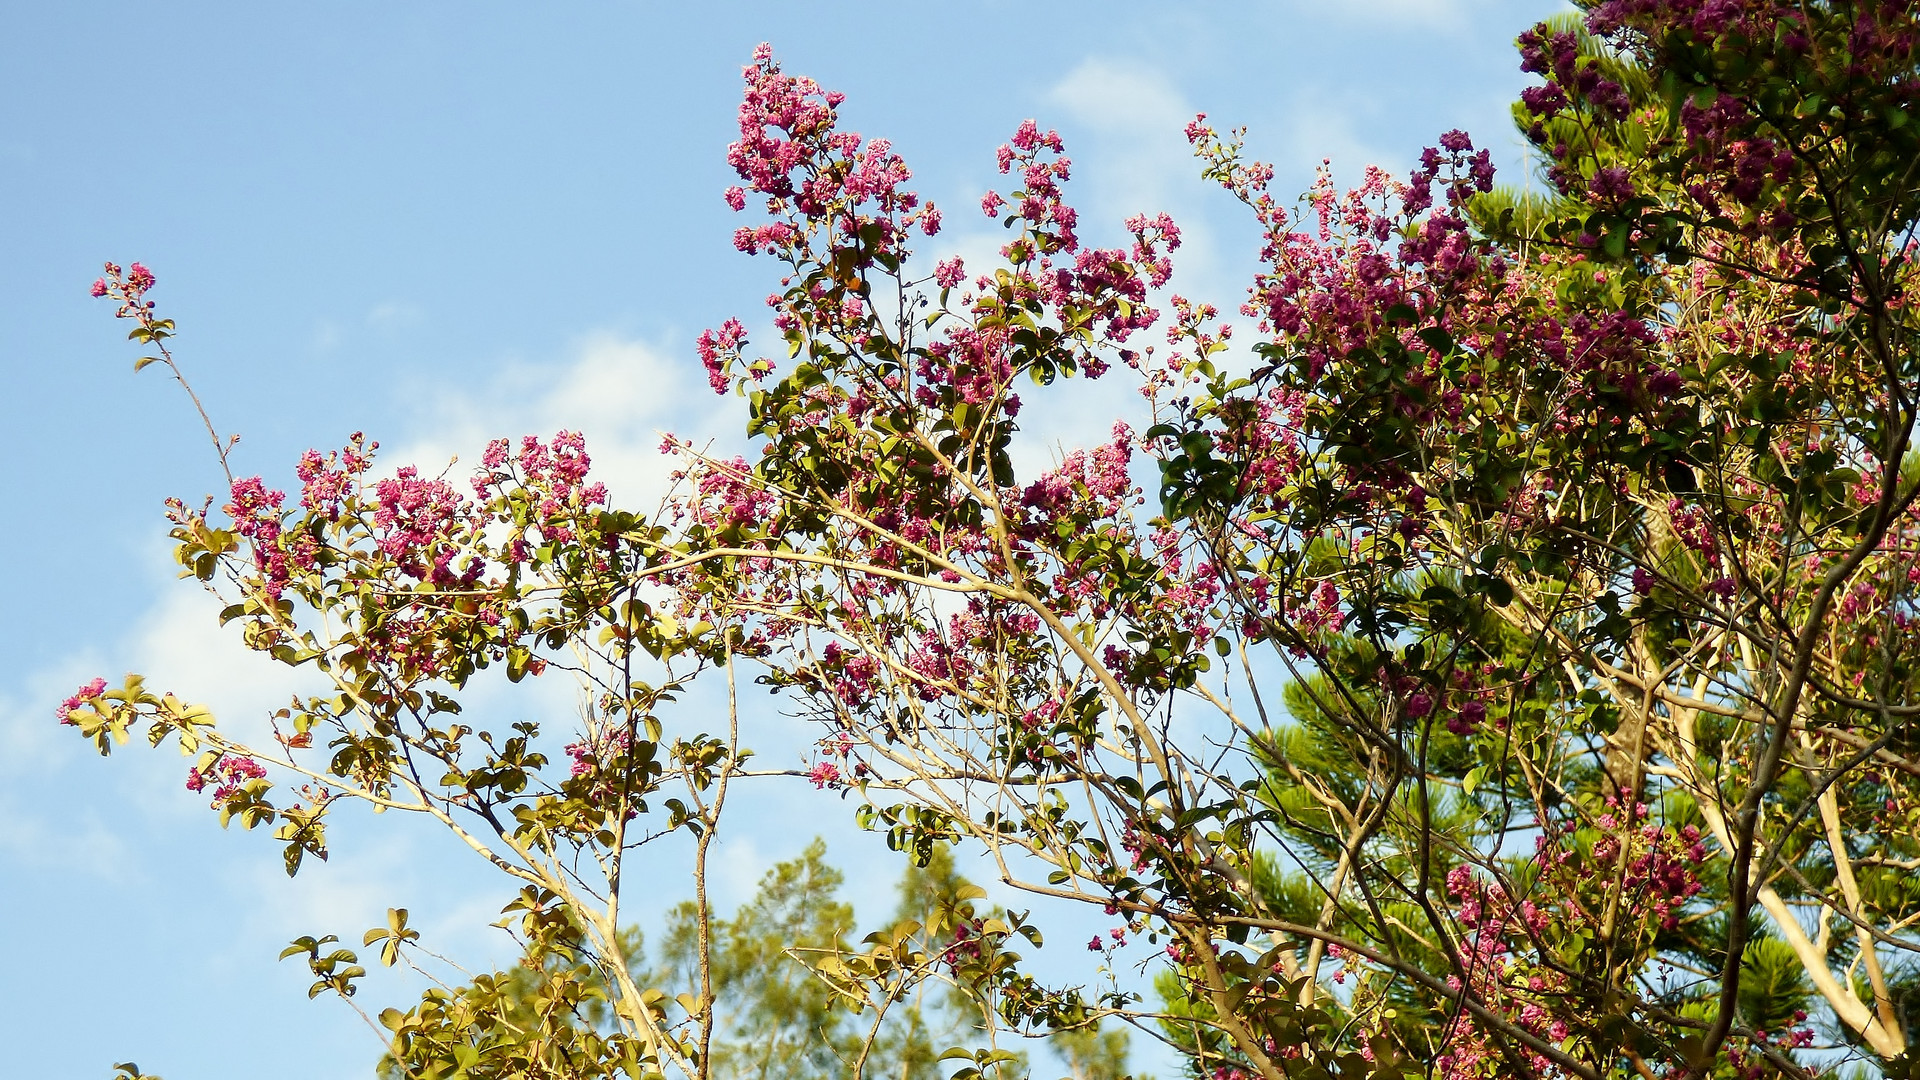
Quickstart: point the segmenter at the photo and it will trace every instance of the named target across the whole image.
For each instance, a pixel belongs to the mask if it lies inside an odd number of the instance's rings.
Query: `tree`
[[[967,1004],[925,984],[869,1018],[844,1008],[837,963],[852,950],[853,909],[835,898],[844,882],[843,874],[824,862],[825,845],[816,839],[797,859],[777,865],[763,877],[757,896],[729,921],[706,929],[712,944],[704,958],[713,987],[715,1013],[726,1023],[713,1047],[712,1070],[719,1077],[838,1077],[857,1073],[904,1080],[936,1079],[939,1054],[984,1025],[984,1018],[968,1014]],[[883,935],[910,938],[926,927],[972,917],[972,899],[981,892],[956,873],[949,852],[936,850],[925,869],[909,865],[900,885],[901,905]],[[699,986],[702,930],[695,904],[683,903],[670,913],[662,985]]]
[[[343,797],[432,815],[525,885],[520,930],[534,955],[563,947],[605,971],[615,1034],[543,1030],[455,1044],[420,1065],[520,1056],[567,1075],[712,1074],[717,1029],[710,964],[678,1008],[624,964],[615,941],[622,862],[642,836],[691,831],[696,883],[730,783],[755,780],[735,711],[712,733],[669,707],[690,679],[753,672],[822,732],[813,782],[856,797],[862,821],[923,862],[948,842],[984,850],[1011,887],[1108,912],[1114,938],[1166,944],[1161,1002],[1147,1003],[1106,969],[1068,986],[1040,981],[1009,946],[1039,933],[1018,914],[960,917],[874,938],[817,966],[843,1003],[884,1011],[938,975],[992,1019],[966,1069],[1009,1061],[999,1034],[1075,1031],[1111,1018],[1160,1030],[1206,1075],[1799,1076],[1846,1056],[1907,1076],[1915,922],[1914,582],[1915,234],[1920,208],[1916,13],[1904,3],[1608,0],[1522,35],[1524,127],[1541,151],[1551,197],[1497,196],[1489,156],[1450,131],[1404,182],[1373,169],[1348,193],[1322,178],[1297,222],[1266,190],[1273,172],[1199,117],[1188,129],[1206,175],[1245,203],[1267,244],[1238,338],[1210,305],[1162,293],[1180,233],[1166,216],[1129,219],[1122,247],[1083,243],[1059,136],[1029,121],[999,153],[1016,187],[981,203],[1010,230],[1000,264],[974,276],[954,258],[925,270],[907,244],[941,224],[890,145],[838,129],[839,97],[755,54],[727,199],[766,212],[735,243],[783,264],[772,317],[785,357],[755,355],[735,320],[699,340],[714,390],[745,395],[757,459],[722,459],[677,442],[682,487],[651,517],[604,508],[575,437],[492,446],[470,497],[409,470],[375,482],[363,443],[303,461],[300,509],[255,478],[235,482],[226,525],[176,506],[182,565],[229,590],[250,645],[327,672],[339,693],[288,709],[281,753],[232,744],[201,709],[129,685],[85,687],[63,714],[104,749],[136,727],[181,740],[224,818],[277,826],[289,863],[322,852],[325,811]],[[513,678],[564,666],[594,689],[566,778],[550,778],[541,732],[477,733],[457,721],[459,688],[496,662]],[[1010,453],[1024,402],[1102,376],[1138,380],[1146,414],[1037,476],[1019,476]],[[138,266],[98,284],[173,365]],[[263,762],[307,778],[306,805],[274,804]],[[354,961],[313,947],[315,972],[346,993]],[[702,898],[691,913],[698,955],[713,956],[715,926]],[[331,738],[332,760],[306,763],[312,733]]]
[[[714,1044],[714,1068],[720,1076],[838,1076],[842,1057],[852,1055],[829,989],[804,963],[788,963],[789,950],[800,956],[831,954],[842,949],[853,922],[853,908],[833,899],[843,881],[840,874],[824,863],[825,845],[816,840],[798,859],[778,865],[763,878],[758,896],[730,921],[708,929],[717,942],[707,958],[718,1010],[730,1013],[733,1038]],[[682,904],[670,915],[665,957],[679,985],[696,986],[701,982],[698,913],[693,904]]]
[[[646,972],[651,984],[668,989],[701,985],[703,958],[711,981],[717,1029],[709,1068],[715,1077],[837,1077],[849,1074],[864,1054],[864,1071],[899,1080],[928,1080],[942,1075],[936,1066],[942,1049],[985,1024],[964,999],[921,985],[914,999],[866,1020],[842,1007],[821,967],[848,952],[855,912],[838,898],[845,876],[825,861],[825,844],[816,838],[797,858],[777,864],[764,875],[755,896],[726,921],[700,926],[695,903],[679,904],[669,913],[659,969],[648,967],[638,928],[623,930],[623,962],[630,971]],[[550,953],[538,966],[494,972],[459,990],[437,981],[413,1016],[433,1013],[457,995],[467,1010],[464,1039],[483,1041],[478,1029],[538,1031],[558,1001],[576,1022],[603,1032],[613,1025],[606,1004],[612,992],[599,968],[573,957]],[[886,932],[891,936],[910,920],[915,928],[970,914],[976,889],[955,871],[950,853],[939,848],[925,869],[909,864],[899,884],[901,904]],[[1116,1079],[1124,1068],[1128,1042],[1120,1031],[1083,1046],[1077,1041],[1075,1061],[1092,1056]],[[405,930],[407,911],[396,910],[386,934],[370,933],[368,942],[414,937]],[[408,1071],[390,1055],[381,1064],[383,1077],[403,1080]]]
[[[1125,1029],[1107,1029],[1087,1028],[1056,1033],[1051,1040],[1070,1066],[1069,1080],[1121,1080],[1127,1069],[1129,1042]]]

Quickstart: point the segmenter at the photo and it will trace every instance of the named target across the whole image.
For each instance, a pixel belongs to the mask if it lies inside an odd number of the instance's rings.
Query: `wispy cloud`
[[[607,484],[617,504],[641,509],[664,492],[673,463],[657,451],[663,431],[697,442],[717,435],[722,403],[707,391],[692,357],[677,357],[661,345],[606,332],[584,336],[559,364],[527,362],[506,365],[487,377],[453,390],[441,384],[411,386],[408,394],[420,403],[411,436],[382,452],[385,463],[415,462],[427,473],[456,458],[472,464],[490,439],[535,434],[545,438],[564,428],[585,435],[596,478]]]
[[[1183,131],[1197,111],[1158,67],[1142,61],[1112,57],[1091,57],[1081,62],[1048,91],[1047,98],[1075,128],[1076,138],[1090,138],[1090,145],[1069,148],[1076,160],[1088,166],[1077,171],[1076,188],[1092,198],[1084,209],[1106,217],[1171,209],[1169,199],[1198,189],[1192,155]],[[1100,222],[1108,229],[1119,222]]]
[[[425,311],[414,303],[397,300],[379,302],[369,309],[365,319],[367,325],[377,331],[393,332],[421,325],[425,320]]]
[[[1049,100],[1067,109],[1077,121],[1103,130],[1163,141],[1170,135],[1177,136],[1180,127],[1191,114],[1180,92],[1161,71],[1145,64],[1101,57],[1087,58],[1047,92]]]

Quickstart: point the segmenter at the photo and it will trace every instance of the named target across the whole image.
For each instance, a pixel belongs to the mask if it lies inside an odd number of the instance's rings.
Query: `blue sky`
[[[102,1077],[128,1057],[172,1080],[336,1080],[369,1074],[380,1047],[348,1009],[304,1000],[304,973],[273,958],[299,933],[356,934],[402,904],[440,945],[478,964],[503,952],[484,930],[508,892],[429,832],[385,818],[347,821],[333,861],[288,884],[265,837],[223,832],[181,785],[176,755],[124,752],[103,763],[52,722],[53,706],[82,680],[132,670],[240,719],[282,702],[292,685],[216,631],[202,596],[173,579],[160,502],[214,491],[219,473],[185,400],[154,368],[135,376],[121,326],[85,290],[104,259],[143,261],[160,276],[155,298],[180,325],[178,352],[220,426],[243,434],[238,469],[287,479],[297,452],[363,430],[388,446],[386,462],[472,460],[489,436],[583,428],[617,495],[643,496],[661,471],[651,453],[660,429],[727,438],[741,426],[737,402],[712,398],[691,354],[694,335],[728,316],[757,317],[772,267],[731,250],[734,217],[720,199],[741,67],[758,41],[772,41],[786,67],[847,93],[846,124],[894,140],[949,223],[929,255],[965,251],[972,265],[1000,241],[971,208],[994,176],[993,149],[1029,115],[1066,137],[1087,236],[1111,240],[1128,213],[1170,210],[1189,233],[1174,285],[1231,310],[1250,271],[1255,239],[1235,205],[1199,180],[1178,132],[1195,111],[1250,128],[1251,147],[1279,167],[1278,191],[1303,190],[1322,157],[1349,177],[1369,161],[1400,171],[1443,130],[1463,126],[1517,179],[1520,151],[1505,112],[1523,82],[1509,41],[1560,4],[1538,0],[1374,0],[1211,3],[505,3],[420,0],[401,4],[14,4],[0,26],[0,371],[14,463],[0,477],[10,527],[0,533],[7,584],[0,638],[0,1008],[11,1076]],[[738,903],[764,869],[824,833],[865,914],[898,869],[880,843],[851,829],[846,807],[799,784],[755,796],[727,848],[719,902]],[[1094,393],[1039,424],[1047,444],[1099,436],[1126,401]],[[489,702],[499,710],[564,710],[550,694]],[[637,903],[643,924],[681,895],[671,883]],[[376,1009],[410,990],[390,981],[363,992]],[[769,716],[768,747],[790,739]]]

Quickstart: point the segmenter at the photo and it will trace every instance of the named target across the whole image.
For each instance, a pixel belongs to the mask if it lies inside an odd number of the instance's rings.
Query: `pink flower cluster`
[[[470,588],[485,570],[484,560],[455,539],[472,509],[465,498],[446,480],[421,478],[414,466],[402,466],[394,477],[378,481],[375,486],[375,521],[380,549],[409,577],[445,587]]]
[[[344,511],[347,499],[355,493],[362,477],[371,467],[372,455],[378,448],[378,442],[368,442],[360,432],[354,432],[345,448],[322,455],[318,450],[310,449],[304,453],[296,468],[296,474],[302,482],[301,506],[308,511],[322,515],[330,521],[337,520]]]
[[[631,746],[631,734],[623,727],[600,732],[595,737],[567,744],[563,750],[571,761],[570,776],[575,779],[592,777],[610,768],[627,753]]]
[[[1345,617],[1341,604],[1341,596],[1337,585],[1331,581],[1322,581],[1314,587],[1308,600],[1291,610],[1290,614],[1293,624],[1305,635],[1337,634],[1343,625]]]
[[[227,754],[217,759],[204,770],[190,767],[185,783],[186,790],[199,794],[211,782],[214,786],[209,805],[216,810],[243,790],[250,781],[265,779],[266,770],[259,762],[249,757]]]
[[[1173,270],[1168,254],[1180,246],[1181,233],[1169,215],[1136,215],[1125,224],[1134,237],[1132,249],[1081,248],[1077,232],[1078,212],[1065,201],[1061,184],[1069,178],[1071,161],[1063,156],[1063,144],[1057,132],[1043,131],[1030,119],[1017,130],[1011,142],[998,149],[1000,172],[1017,174],[1022,185],[1009,200],[991,191],[982,202],[987,215],[998,218],[1002,206],[1015,205],[1015,219],[1025,225],[1018,237],[1003,247],[1002,254],[1021,271],[1015,278],[1019,291],[1036,290],[1048,304],[1064,310],[1086,305],[1088,324],[1100,325],[1106,340],[1117,343],[1158,321],[1158,312],[1145,304],[1148,289],[1166,284]],[[1055,255],[1073,255],[1072,269],[1054,264]],[[1105,365],[1088,365],[1087,374],[1096,377]]]
[[[1431,186],[1437,181],[1445,183],[1448,205],[1431,211],[1401,244],[1396,256],[1406,267],[1426,267],[1430,279],[1442,285],[1467,280],[1481,270],[1480,250],[1484,245],[1473,237],[1463,212],[1473,194],[1491,191],[1495,174],[1488,150],[1474,151],[1468,134],[1454,129],[1441,137],[1441,148],[1428,147],[1423,151],[1420,166],[1411,176],[1402,204],[1409,218],[1432,207]]]
[[[744,458],[736,457],[718,467],[700,472],[695,483],[697,498],[692,511],[695,520],[716,529],[750,528],[768,523],[775,515],[780,500],[763,486],[753,482],[751,468]]]
[[[230,489],[230,501],[222,508],[233,521],[234,532],[252,542],[251,549],[263,591],[274,600],[279,600],[296,570],[303,573],[314,569],[317,545],[310,533],[300,531],[289,536],[283,533],[285,493],[281,491],[267,489],[259,476],[235,480]]]
[[[1689,163],[1678,184],[1708,217],[1747,215],[1740,227],[1755,235],[1792,229],[1797,218],[1791,197],[1769,198],[1801,172],[1794,145],[1807,143],[1755,109],[1768,91],[1741,83],[1769,71],[1768,79],[1793,79],[1807,101],[1857,100],[1868,109],[1860,89],[1887,93],[1880,108],[1908,106],[1915,99],[1911,74],[1920,41],[1920,26],[1910,5],[1886,4],[1810,8],[1774,0],[1606,0],[1589,8],[1586,28],[1610,50],[1653,69],[1689,66],[1689,56],[1764,50],[1771,61],[1753,64],[1754,76],[1730,75],[1731,85],[1679,103]],[[1600,49],[1583,56],[1577,35],[1541,24],[1520,37],[1524,70],[1542,75],[1545,83],[1522,91],[1522,104],[1534,119],[1528,135],[1556,160],[1548,176],[1563,192],[1605,205],[1627,198],[1631,189],[1623,170],[1584,160],[1586,152],[1551,138],[1545,123],[1571,110],[1584,110],[1607,122],[1641,122],[1623,86],[1606,76]],[[1848,59],[1843,66],[1813,60],[1827,43]],[[1818,109],[1794,118],[1812,128],[1825,125],[1827,119]]]
[[[1797,1027],[1779,1032],[1756,1030],[1743,1044],[1730,1041],[1721,1050],[1736,1080],[1760,1080],[1764,1077],[1778,1075],[1778,1070],[1766,1052],[1770,1050],[1777,1052],[1809,1047],[1813,1045],[1815,1034],[1811,1028]],[[1805,1011],[1795,1010],[1793,1023],[1798,1024],[1807,1020]]]
[[[1080,217],[1064,196],[1071,167],[1058,134],[1024,122],[998,154],[1002,172],[1017,179],[1016,191],[989,195],[986,208],[1011,221],[1005,268],[969,282],[961,259],[942,259],[926,278],[899,269],[901,226],[918,205],[895,200],[908,176],[886,143],[834,131],[836,98],[781,72],[764,51],[748,71],[740,139],[729,153],[742,181],[724,196],[738,210],[761,200],[781,230],[742,232],[742,247],[774,253],[792,268],[770,300],[775,328],[807,356],[808,380],[779,382],[756,395],[765,452],[759,462],[692,459],[676,514],[746,547],[823,542],[838,559],[887,571],[843,581],[820,629],[836,640],[817,657],[795,640],[827,714],[852,721],[871,709],[887,679],[939,712],[965,710],[981,674],[1009,655],[1043,655],[1045,633],[1037,617],[972,597],[959,613],[914,612],[914,580],[959,586],[972,574],[1006,575],[1013,561],[1063,618],[1114,617],[1143,629],[1146,644],[1120,646],[1114,669],[1143,685],[1178,677],[1216,630],[1221,574],[1207,559],[1170,573],[1116,605],[1116,581],[1154,564],[1132,517],[1142,498],[1130,475],[1137,437],[1122,425],[1108,442],[1066,455],[1059,470],[1020,482],[998,457],[1022,405],[1012,385],[1030,374],[1043,384],[1068,375],[1100,376],[1114,357],[1138,367],[1138,355],[1120,346],[1160,317],[1147,300],[1169,281],[1181,231],[1167,215],[1138,215],[1125,222],[1130,241],[1110,248],[1084,244]],[[1086,751],[1086,737],[1063,720],[1053,684],[1036,681],[1017,688],[1032,718],[995,750],[1019,761],[1066,761]],[[926,339],[899,353],[866,299],[866,285],[889,276],[966,293],[943,301]],[[745,580],[726,601],[766,611],[793,602],[815,573],[778,559],[741,559]],[[735,380],[746,331],[735,322],[702,335],[698,348],[711,385],[722,392]],[[675,579],[686,618],[706,618],[708,579],[690,572]],[[775,650],[800,631],[770,619],[756,629]],[[1010,549],[995,543],[992,514],[1011,526]],[[880,626],[891,643],[883,660],[867,654]],[[787,497],[796,490],[825,505],[827,514]],[[1206,348],[1223,347],[1231,331],[1206,335]]]
[[[497,439],[490,443],[482,458],[482,469],[471,479],[474,492],[482,500],[497,500],[511,487],[525,497],[533,511],[533,524],[544,541],[566,543],[575,539],[579,520],[597,506],[606,506],[608,494],[604,484],[587,480],[592,461],[581,433],[562,429],[547,443],[532,435],[521,437],[517,451],[507,439]],[[522,561],[526,556],[524,540],[517,539],[506,547],[509,561]]]
[[[743,69],[748,88],[738,114],[741,139],[728,147],[728,161],[755,190],[781,200],[798,196],[791,175],[810,154],[812,148],[806,140],[822,137],[833,129],[834,109],[845,98],[842,94],[825,92],[810,78],[784,76],[773,59],[771,46],[763,43],[754,50],[753,64]],[[744,196],[729,195],[729,201],[744,204]]]
[[[1456,919],[1468,932],[1460,959],[1467,977],[1449,976],[1448,983],[1456,992],[1471,993],[1483,1004],[1536,1036],[1554,1044],[1564,1041],[1570,1033],[1566,1018],[1556,1015],[1555,1004],[1565,996],[1566,976],[1550,967],[1533,967],[1515,955],[1515,942],[1539,941],[1554,927],[1556,914],[1530,900],[1514,901],[1500,886],[1483,883],[1468,867],[1458,865],[1446,876],[1447,893],[1456,905]],[[1446,1050],[1434,1060],[1439,1075],[1449,1080],[1475,1080],[1484,1075],[1483,1067],[1500,1059],[1494,1040],[1462,1009],[1452,1016],[1441,1039]],[[1553,1075],[1551,1062],[1534,1051],[1518,1049],[1539,1074]]]
[[[956,288],[964,281],[965,275],[964,262],[959,256],[937,262],[934,277],[936,284],[944,290]]]
[[[939,210],[903,186],[912,175],[885,138],[864,143],[860,134],[835,131],[836,107],[845,99],[839,93],[825,91],[812,79],[784,75],[765,43],[756,49],[753,63],[742,69],[747,87],[738,115],[740,138],[728,147],[728,162],[748,187],[728,189],[725,199],[737,211],[745,208],[747,190],[767,196],[775,214],[792,210],[812,219],[838,217],[839,233],[852,241],[868,226],[878,230],[882,246],[895,247],[911,225],[930,237],[941,227]],[[743,251],[784,253],[804,238],[804,231],[786,224],[742,229],[735,242]],[[878,210],[877,216],[860,212],[866,206]]]
[[[999,171],[1004,175],[1014,173],[1016,164],[1022,187],[1013,194],[1018,216],[1032,228],[1043,254],[1075,251],[1079,245],[1076,233],[1077,211],[1064,202],[1060,184],[1070,178],[1071,160],[1063,156],[1063,142],[1056,131],[1041,132],[1035,120],[1028,119],[1019,126],[1009,144],[1003,144],[997,152]],[[1006,202],[997,193],[989,195],[991,202],[983,201],[983,210],[990,217],[998,217],[998,208]],[[1013,262],[1026,261],[1011,251],[1003,251]]]
[[[90,706],[101,698],[106,691],[106,683],[103,677],[95,677],[62,702],[56,709],[55,714],[61,724],[72,725],[76,723],[71,717],[72,713],[79,709]]]
[[[114,298],[121,302],[115,317],[150,319],[154,303],[145,299],[145,294],[157,283],[154,274],[140,262],[134,262],[124,270],[116,264],[109,262],[104,265],[105,275],[92,283],[89,292],[93,298]]]
[[[1571,1034],[1567,976],[1556,964],[1530,959],[1550,956],[1571,935],[1593,938],[1608,902],[1619,904],[1614,938],[1622,945],[1650,949],[1657,931],[1675,927],[1681,912],[1703,889],[1698,870],[1707,856],[1699,831],[1690,825],[1664,828],[1649,821],[1650,807],[1639,805],[1626,812],[1616,802],[1593,819],[1591,852],[1583,856],[1565,833],[1551,829],[1537,840],[1533,862],[1539,876],[1528,897],[1516,897],[1463,864],[1449,871],[1445,884],[1462,934],[1462,962],[1466,975],[1449,977],[1455,991],[1470,993],[1484,1006],[1549,1043],[1563,1043]],[[1477,1077],[1500,1056],[1492,1037],[1463,1010],[1448,1024],[1446,1055],[1436,1060],[1442,1076],[1455,1080]],[[1523,1050],[1543,1075],[1552,1073],[1548,1060]]]
[[[916,695],[925,701],[938,701],[955,694],[974,673],[974,665],[966,654],[962,643],[954,642],[931,630],[921,632],[906,656],[906,666],[916,677]]]
[[[979,921],[962,921],[954,927],[951,940],[941,952],[940,958],[952,968],[957,968],[966,961],[978,959],[983,954],[983,947],[988,943]]]
[[[1272,268],[1256,276],[1252,297],[1242,313],[1260,319],[1261,332],[1278,331],[1309,350],[1314,375],[1366,345],[1382,330],[1384,313],[1396,307],[1426,307],[1425,293],[1398,262],[1388,241],[1401,232],[1402,221],[1388,211],[1391,200],[1404,200],[1409,191],[1378,169],[1368,168],[1361,185],[1342,196],[1335,194],[1330,173],[1322,168],[1308,197],[1318,222],[1314,233],[1290,230],[1287,212],[1271,202],[1263,183],[1244,170],[1231,177],[1243,197],[1251,200],[1270,231],[1261,259]],[[1435,258],[1458,232],[1449,224],[1421,234],[1423,253]]]
[[[1716,569],[1720,563],[1719,553],[1720,549],[1716,525],[1708,508],[1676,497],[1670,499],[1666,508],[1668,521],[1676,538],[1686,547],[1701,556],[1709,569]]]
[[[834,676],[833,687],[834,697],[846,706],[857,708],[865,703],[876,688],[880,671],[879,661],[870,655],[852,653],[842,648],[838,642],[830,642],[822,652],[822,668]]]
[[[632,745],[632,733],[625,727],[601,727],[590,732],[587,737],[568,744],[562,749],[571,762],[566,789],[568,793],[611,809],[623,795],[633,796],[626,810],[628,821],[637,816],[641,809],[637,804],[638,790],[623,790],[623,784],[643,784],[643,778],[629,772],[632,765],[629,755]]]
[[[813,784],[816,789],[838,788],[844,784],[839,768],[833,763],[826,761],[818,761],[808,771],[808,778]]]
[[[710,386],[716,394],[724,395],[730,387],[729,368],[739,356],[740,347],[747,342],[746,328],[736,319],[728,318],[720,328],[703,330],[696,342],[697,352],[708,374]]]
[[[442,479],[424,477],[411,465],[375,482],[369,478],[377,445],[356,433],[340,451],[304,453],[295,468],[302,485],[298,511],[288,508],[286,495],[255,476],[234,481],[225,509],[253,567],[239,581],[244,590],[278,600],[292,591],[313,608],[333,608],[344,590],[353,592],[355,646],[387,674],[406,684],[424,676],[462,679],[474,669],[475,649],[484,661],[504,659],[529,624],[517,592],[500,586],[552,557],[554,546],[583,539],[598,527],[608,492],[587,477],[592,463],[580,434],[561,430],[550,441],[527,435],[515,445],[502,438],[489,445],[472,480],[473,499]],[[263,612],[255,616],[259,646],[271,648],[292,631],[285,616]],[[186,536],[206,532],[205,518],[174,501],[170,514]],[[608,544],[596,537],[595,566],[607,566]],[[347,581],[388,581],[389,588],[372,590]],[[523,657],[524,671],[538,675],[544,663]],[[427,588],[391,586],[394,578],[412,579]]]
[[[1632,105],[1622,84],[1605,76],[1598,58],[1580,56],[1577,37],[1569,31],[1554,32],[1543,23],[1520,35],[1518,40],[1524,72],[1546,75],[1550,80],[1546,86],[1522,91],[1522,103],[1541,121],[1556,116],[1575,100],[1583,101],[1603,115],[1616,119],[1624,117]]]
[[[1118,516],[1137,501],[1139,493],[1129,473],[1135,438],[1129,425],[1116,421],[1112,429],[1112,440],[1091,450],[1070,450],[1058,468],[1043,474],[1022,492],[1019,505],[1034,513],[1022,530],[1032,536],[1050,528],[1055,521],[1079,507],[1094,516]]]
[[[1676,829],[1664,828],[1647,821],[1651,809],[1643,804],[1632,807],[1632,814],[1623,816],[1612,800],[1615,811],[1600,815],[1594,823],[1602,833],[1592,849],[1592,864],[1582,868],[1583,875],[1607,880],[1615,864],[1624,855],[1618,886],[1625,895],[1637,897],[1644,905],[1643,916],[1665,929],[1673,929],[1684,906],[1703,889],[1698,869],[1708,856],[1699,830],[1689,823]]]

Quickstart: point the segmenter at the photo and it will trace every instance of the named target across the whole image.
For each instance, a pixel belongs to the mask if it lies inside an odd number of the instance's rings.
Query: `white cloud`
[[[82,783],[48,782],[73,770],[96,768],[94,750],[72,729],[56,722],[52,706],[100,672],[98,657],[89,652],[30,675],[13,694],[0,698],[0,856],[41,871],[109,881],[124,880],[126,843],[101,820]]]
[[[1138,61],[1106,57],[1086,58],[1048,91],[1048,98],[1071,122],[1073,136],[1067,149],[1076,162],[1076,187],[1092,198],[1081,197],[1083,215],[1093,214],[1088,224],[1096,230],[1113,230],[1125,216],[1169,210],[1168,198],[1198,190],[1197,173],[1183,130],[1197,112],[1160,69]]]
[[[332,320],[322,319],[315,322],[309,341],[310,350],[315,353],[328,353],[337,348],[343,338],[340,326]]]
[[[412,396],[423,404],[415,423],[416,435],[381,453],[386,464],[417,462],[423,473],[435,472],[454,457],[472,464],[492,438],[536,434],[546,439],[562,429],[582,432],[594,463],[592,476],[607,484],[617,505],[643,509],[664,492],[673,463],[657,451],[662,431],[697,442],[717,435],[719,400],[707,392],[703,381],[688,376],[693,359],[675,357],[653,344],[603,332],[583,337],[565,365],[526,363],[510,364],[476,389],[449,392],[445,386],[412,386]]]
[[[365,317],[367,325],[377,330],[391,332],[419,325],[424,321],[425,313],[417,305],[403,301],[394,300],[381,302],[373,306]]]
[[[11,795],[0,795],[0,851],[12,862],[44,872],[51,870],[66,875],[116,882],[124,880],[128,851],[125,841],[116,832],[91,814],[50,821],[42,807],[23,805]]]
[[[150,688],[209,705],[225,732],[245,742],[271,747],[268,716],[296,694],[322,693],[325,680],[310,668],[291,669],[245,647],[238,626],[219,626],[220,600],[189,582],[175,581],[169,549],[157,543],[146,555],[156,600],[145,613],[127,621],[122,637],[10,680],[0,691],[0,861],[72,878],[123,881],[152,872],[151,860],[135,849],[143,836],[206,823],[205,803],[181,791],[186,766],[172,744],[152,752],[137,738],[104,763],[91,761],[93,749],[52,717],[53,705],[96,674],[115,682],[126,667],[147,674]],[[711,436],[716,412],[704,387],[652,345],[599,333],[584,338],[561,365],[516,364],[463,393],[418,387],[423,405],[398,453],[383,454],[383,464],[445,462],[456,454],[473,462],[490,437],[573,429],[586,432],[598,475],[624,503],[660,492],[670,465],[657,454],[658,430],[670,427],[693,439]],[[414,852],[436,849],[445,838],[410,829],[368,858],[302,872],[300,888],[286,897],[307,915],[382,913]],[[507,689],[503,680],[483,680],[472,688],[468,703],[483,711],[554,717],[572,714],[574,689],[565,678],[552,678]],[[270,878],[281,873],[276,844],[258,839],[245,864]],[[398,320],[418,313],[396,305],[385,314]],[[451,854],[456,862],[472,860],[462,849]]]
[[[715,893],[721,911],[747,903],[755,894],[761,879],[773,865],[773,860],[763,853],[753,834],[736,829],[718,835],[720,839],[715,848],[719,856],[719,873],[715,876]],[[792,858],[794,853],[782,853],[783,858]],[[796,836],[788,839],[804,841]]]
[[[1329,161],[1338,181],[1357,183],[1362,169],[1371,164],[1389,167],[1397,155],[1389,155],[1359,134],[1365,126],[1353,99],[1308,91],[1294,98],[1284,113],[1285,137],[1288,147],[1282,158],[1294,163]]]
[[[1048,91],[1048,99],[1066,109],[1075,120],[1100,130],[1163,141],[1172,133],[1175,138],[1192,114],[1179,92],[1160,71],[1138,63],[1095,57],[1084,61]]]
[[[173,693],[211,706],[224,732],[257,744],[268,737],[267,713],[287,705],[294,692],[320,693],[326,685],[307,669],[294,670],[244,645],[238,624],[219,625],[220,599],[186,582],[165,590],[158,604],[141,622],[130,651],[135,669],[148,674],[150,690]]]
[[[0,778],[13,778],[60,767],[78,756],[80,743],[71,730],[56,723],[50,702],[57,702],[99,673],[97,656],[90,651],[33,674],[19,686],[19,696],[0,697]]]

